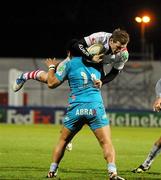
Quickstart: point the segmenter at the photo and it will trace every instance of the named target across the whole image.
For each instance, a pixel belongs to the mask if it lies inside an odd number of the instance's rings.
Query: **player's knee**
[[[104,158],[107,162],[110,158],[110,160],[113,159],[114,155],[113,151],[111,150],[107,150],[109,151],[105,151],[104,156]]]
[[[156,142],[158,142],[158,146],[161,147],[161,136],[158,141]]]

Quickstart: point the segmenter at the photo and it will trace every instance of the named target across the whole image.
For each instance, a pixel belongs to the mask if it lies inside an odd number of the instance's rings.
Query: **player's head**
[[[68,56],[80,56],[80,53],[76,50],[74,46],[76,42],[77,44],[78,40],[77,39],[73,39],[69,41],[66,46],[66,49]]]
[[[130,37],[129,39],[129,34],[124,30],[119,29],[115,29],[113,32],[111,38],[110,36],[109,44],[113,53],[115,54],[121,51],[121,49],[126,48],[128,43],[129,43]]]

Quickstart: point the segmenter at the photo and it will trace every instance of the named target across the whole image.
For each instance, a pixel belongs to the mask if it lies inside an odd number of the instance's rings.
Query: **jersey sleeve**
[[[121,61],[113,63],[113,67],[118,70],[122,70],[124,68],[126,61]]]
[[[157,81],[155,88],[156,96],[161,98],[161,79]]]
[[[129,58],[129,54],[127,50],[123,50],[123,51],[116,54],[115,57],[116,59],[114,64],[113,65],[114,68],[120,70],[122,70],[123,69],[126,62],[127,62]]]
[[[93,56],[91,55],[90,54],[87,50],[87,46],[88,47],[86,42],[84,38],[80,40],[75,43],[74,43],[73,47],[76,51],[80,53],[80,55],[89,60],[92,60]]]
[[[67,79],[67,75],[69,70],[70,64],[70,60],[68,59],[66,59],[60,63],[57,68],[55,75],[58,80],[62,82],[63,81]]]
[[[122,70],[124,66],[128,59],[124,60],[123,58],[122,60],[119,54],[118,55],[114,55],[113,53],[113,55],[109,54],[110,55],[105,55],[103,58],[103,64],[109,64],[113,67],[118,70]]]

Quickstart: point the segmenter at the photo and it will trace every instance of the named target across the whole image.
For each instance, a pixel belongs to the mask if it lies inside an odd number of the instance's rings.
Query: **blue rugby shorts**
[[[67,112],[63,120],[63,125],[71,131],[78,131],[86,124],[93,130],[109,125],[109,119],[107,118],[104,105],[101,103],[95,102],[91,102],[93,103],[76,103],[71,105],[67,110]]]

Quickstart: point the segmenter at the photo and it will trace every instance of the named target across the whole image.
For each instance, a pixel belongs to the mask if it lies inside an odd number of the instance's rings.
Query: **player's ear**
[[[113,42],[113,38],[110,38],[109,41],[110,46]]]

